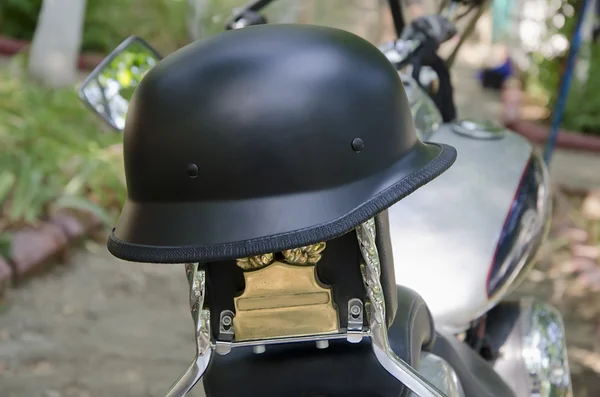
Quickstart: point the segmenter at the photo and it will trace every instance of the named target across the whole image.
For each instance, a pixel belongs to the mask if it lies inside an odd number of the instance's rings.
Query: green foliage
[[[84,33],[83,50],[109,52],[130,35],[141,36],[161,52],[166,54],[188,43],[188,37],[186,23],[188,8],[187,0],[88,0]]]
[[[554,104],[557,96],[560,77],[568,50],[554,57],[547,57],[540,51],[531,54],[534,67],[529,70],[528,79],[528,84],[536,93],[545,96],[550,104]],[[561,0],[561,5],[553,16],[558,19],[564,18],[564,23],[559,29],[554,25],[552,17],[546,21],[547,34],[544,40],[549,41],[554,34],[565,35],[569,40],[572,36],[576,21],[573,10],[579,6],[580,0]]]
[[[74,89],[45,89],[28,80],[21,71],[23,65],[18,64],[23,59],[15,59],[11,65],[14,70],[0,68],[0,156],[0,232],[22,224],[33,224],[58,207],[85,210],[106,221],[110,219],[111,213],[122,205],[126,193],[123,174],[123,167],[120,145],[121,135],[101,130],[99,121],[79,101]]]
[[[67,208],[91,213],[108,223],[124,202],[126,191],[123,172],[121,135],[104,129],[100,120],[81,104],[74,89],[46,89],[29,80],[24,71],[26,53],[14,58],[9,68],[0,65],[0,252],[10,246],[10,230],[24,224],[34,224],[56,209]],[[83,50],[109,53],[127,37],[134,34],[144,38],[161,53],[166,54],[188,43],[187,30],[188,0],[87,0],[86,16],[83,39]],[[0,33],[29,41],[33,36],[42,0],[0,0]],[[245,0],[211,0],[207,3],[211,12],[218,12],[223,19],[214,19],[203,10],[201,24],[211,25],[210,34],[223,29],[224,20],[231,12],[231,6],[243,4]],[[140,77],[129,73],[132,65],[142,66],[145,61],[136,55],[116,61],[114,78],[122,82],[138,82],[147,70],[140,70]]]
[[[2,0],[0,3],[0,33],[16,38],[28,40],[32,37],[35,29],[40,8],[43,0]]]
[[[591,134],[600,135],[600,89],[600,74],[591,72],[587,81],[583,84],[574,80],[567,101],[562,125],[565,129]],[[531,93],[545,97],[548,101],[549,110],[553,110],[556,103],[562,70],[563,71],[568,50],[558,56],[550,58],[545,56],[540,52],[532,54],[532,58],[534,66],[529,72],[528,79],[528,89]],[[551,19],[547,21],[548,32],[548,39],[555,34],[564,35],[569,41],[572,37],[577,15],[573,10],[579,10],[582,0],[562,0],[562,4],[553,18],[557,15],[566,18],[563,26],[559,28],[554,27]],[[600,65],[600,44],[591,44],[589,71],[599,70]]]
[[[87,5],[82,47],[83,51],[107,53],[111,51],[121,42],[130,35],[134,34],[145,38],[160,50],[166,53],[180,47],[188,42],[186,27],[186,19],[188,11],[187,0],[87,0]],[[38,16],[41,8],[42,0],[1,0],[0,5],[0,33],[13,37],[30,41],[33,36]]]
[[[596,72],[600,66],[600,43],[595,43],[591,46],[590,71],[587,81],[583,83],[574,80],[567,102],[564,117],[564,125],[566,129],[583,132],[589,134],[600,135],[600,74]]]
[[[10,257],[10,249],[12,242],[12,235],[9,233],[3,232],[5,233],[0,233],[0,256],[4,258],[6,258]]]

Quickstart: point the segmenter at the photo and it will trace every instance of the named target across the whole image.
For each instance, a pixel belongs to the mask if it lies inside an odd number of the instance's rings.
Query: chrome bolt
[[[356,318],[357,317],[361,314],[361,309],[359,305],[352,305],[350,309],[350,314],[354,317]]]
[[[319,349],[325,349],[329,347],[329,341],[327,340],[318,340],[320,341],[316,341],[316,347]]]

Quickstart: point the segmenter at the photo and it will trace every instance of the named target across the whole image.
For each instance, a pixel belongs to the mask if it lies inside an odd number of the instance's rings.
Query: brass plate
[[[233,320],[235,339],[239,341],[246,340],[326,334],[339,332],[339,324],[337,312],[333,305],[331,290],[320,285],[316,278],[316,270],[314,265],[306,266],[295,266],[276,261],[268,266],[259,270],[244,273],[246,288],[242,295],[234,299],[236,314]]]

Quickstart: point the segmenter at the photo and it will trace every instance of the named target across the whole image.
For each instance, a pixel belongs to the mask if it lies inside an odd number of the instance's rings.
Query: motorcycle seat
[[[366,339],[355,345],[342,341],[330,341],[329,348],[318,350],[314,342],[268,346],[263,354],[254,354],[251,348],[233,348],[229,354],[223,356],[215,355],[203,378],[206,397],[238,397],[242,395],[259,395],[263,397],[305,397],[309,396],[344,397],[406,397],[411,392],[387,372],[378,362],[372,350],[370,341]],[[398,356],[413,367],[417,366],[421,351],[430,349],[435,337],[432,317],[423,299],[415,292],[407,288],[398,286],[398,307],[394,320],[389,329],[389,338],[391,347]]]
[[[315,396],[338,397],[406,397],[410,395],[410,391],[384,370],[373,354],[370,341],[366,340],[354,346],[344,341],[331,341],[328,349],[318,350],[314,343],[276,345],[268,346],[263,354],[254,354],[251,348],[235,348],[226,356],[215,355],[203,379],[207,397],[236,397],[255,394],[264,397],[298,397]],[[489,364],[467,345],[453,336],[436,333],[431,315],[424,300],[414,291],[402,286],[397,286],[398,308],[393,322],[389,329],[389,342],[396,355],[413,367],[418,367],[421,351],[428,351],[444,359],[452,366],[460,381],[466,397],[515,397],[514,393]]]
[[[466,397],[517,397],[511,388],[507,385],[493,368],[491,364],[486,361],[480,356],[469,346],[451,335],[446,336],[438,333],[436,336],[436,340],[431,352],[447,361],[452,367],[456,373],[460,381]]]
[[[466,397],[516,397],[515,393],[503,380],[493,368],[491,364],[486,361],[469,346],[459,340],[453,335],[447,335],[437,332],[431,335],[427,329],[433,330],[434,325],[424,301],[416,292],[406,287],[398,286],[397,293],[399,305],[397,313],[410,328],[402,330],[390,328],[390,343],[394,352],[414,367],[418,364],[418,357],[422,349],[440,357],[449,363],[456,373]],[[405,339],[399,340],[399,335],[405,335]],[[411,344],[410,349],[401,343]],[[408,313],[414,313],[411,317]]]

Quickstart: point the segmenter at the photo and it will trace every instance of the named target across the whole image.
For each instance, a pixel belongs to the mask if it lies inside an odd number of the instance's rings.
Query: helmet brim
[[[160,263],[184,263],[221,261],[288,249],[330,240],[344,234],[391,206],[441,174],[453,164],[457,155],[453,147],[443,144],[423,143],[419,141],[398,162],[380,173],[353,183],[299,194],[257,198],[234,202],[186,202],[176,203],[138,202],[128,199],[123,209],[116,227],[109,237],[108,250],[119,259],[137,262]]]

